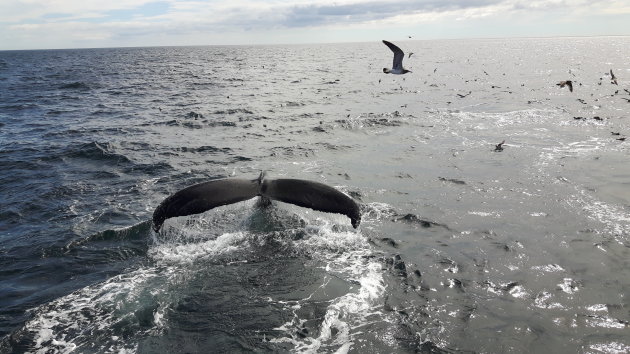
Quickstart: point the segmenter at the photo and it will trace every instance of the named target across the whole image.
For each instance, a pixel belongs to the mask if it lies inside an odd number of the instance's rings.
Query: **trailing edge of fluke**
[[[357,228],[361,220],[359,205],[350,197],[334,188],[321,183],[311,181],[295,179],[265,179],[264,171],[258,178],[252,180],[232,178],[217,179],[187,187],[173,194],[160,203],[153,214],[153,229],[158,232],[166,219],[174,217],[198,214],[219,206],[240,202],[259,196],[265,206],[271,200],[276,200],[320,211],[343,214],[350,218],[353,227]]]

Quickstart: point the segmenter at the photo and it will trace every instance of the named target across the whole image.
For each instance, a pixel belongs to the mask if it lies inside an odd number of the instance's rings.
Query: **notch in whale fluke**
[[[258,196],[262,198],[280,201],[320,211],[343,214],[350,218],[353,227],[357,228],[361,220],[359,205],[350,197],[334,188],[321,183],[311,181],[295,179],[265,179],[264,171],[258,178],[252,180],[233,178],[218,179],[197,184],[183,189],[166,198],[156,209],[153,214],[153,229],[158,232],[166,219],[179,216],[184,216],[202,213],[216,207],[244,201]]]

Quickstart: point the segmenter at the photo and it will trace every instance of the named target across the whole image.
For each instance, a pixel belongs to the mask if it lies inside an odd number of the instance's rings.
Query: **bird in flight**
[[[566,85],[569,89],[571,93],[573,91],[572,82],[571,80],[566,80],[568,81],[562,81],[556,84],[557,85],[561,88],[564,88]]]
[[[611,83],[612,83],[616,85],[618,85],[616,76],[614,74],[611,68],[610,70],[611,79]]]
[[[399,75],[412,72],[403,68],[402,63],[404,56],[404,52],[398,47],[390,42],[383,40],[383,43],[391,49],[394,54],[393,61],[393,65],[391,69],[383,68],[383,72],[389,74],[389,73],[393,74],[397,74]]]

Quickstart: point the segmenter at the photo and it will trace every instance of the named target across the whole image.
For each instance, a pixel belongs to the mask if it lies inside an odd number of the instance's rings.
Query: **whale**
[[[359,226],[361,219],[360,207],[353,198],[330,186],[317,182],[298,179],[267,179],[264,171],[256,179],[226,178],[216,179],[196,184],[180,190],[164,199],[154,211],[152,219],[152,227],[155,232],[159,232],[164,222],[169,218],[199,214],[217,207],[248,200],[256,197],[260,198],[258,205],[267,207],[274,200],[312,209],[324,212],[341,214],[347,216],[355,229]]]

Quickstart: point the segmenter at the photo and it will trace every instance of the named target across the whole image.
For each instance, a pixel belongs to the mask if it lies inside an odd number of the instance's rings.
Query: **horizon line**
[[[25,51],[67,50],[107,49],[157,48],[212,47],[237,47],[241,46],[245,47],[266,46],[290,46],[313,45],[351,44],[370,43],[373,41],[352,41],[348,42],[341,41],[337,42],[316,42],[294,43],[272,43],[250,44],[201,44],[179,45],[158,45],[136,46],[120,46],[112,47],[108,46],[100,47],[63,47],[16,49],[0,49],[0,52]],[[406,38],[394,41],[400,42],[421,41],[446,41],[469,40],[487,40],[510,39],[543,39],[566,38],[579,38],[630,37],[630,35],[622,34],[611,34],[607,35],[560,35],[538,36],[488,37],[471,37],[419,39],[411,38],[413,39]],[[381,40],[374,40],[379,42]]]

